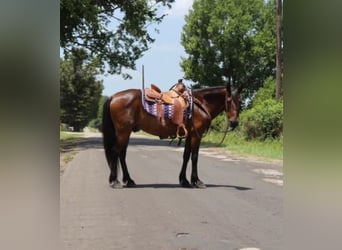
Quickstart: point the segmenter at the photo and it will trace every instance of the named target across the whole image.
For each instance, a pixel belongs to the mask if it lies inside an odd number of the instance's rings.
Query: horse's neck
[[[210,105],[209,110],[209,111],[211,114],[212,119],[213,119],[217,116],[223,111],[224,111],[224,100],[223,98],[222,102],[218,103],[218,102],[213,105]]]
[[[224,111],[225,106],[225,102],[226,94],[224,91],[218,91],[218,93],[217,94],[213,94],[211,95],[207,93],[200,94],[200,98],[204,101],[204,106],[205,104],[206,108],[210,114],[212,119],[213,119],[223,111]]]

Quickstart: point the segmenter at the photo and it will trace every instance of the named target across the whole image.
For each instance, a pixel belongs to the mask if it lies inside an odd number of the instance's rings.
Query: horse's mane
[[[220,93],[222,93],[222,90],[227,88],[224,86],[216,86],[212,87],[198,89],[194,89],[193,91],[194,95],[205,97],[206,96],[214,96]]]
[[[218,93],[224,89],[226,89],[226,86],[215,86],[211,87],[206,87],[197,89],[193,89],[193,92],[204,96],[209,95],[214,95]],[[232,95],[235,96],[238,94],[238,89],[236,87],[232,87]]]
[[[224,86],[214,86],[212,87],[208,87],[196,89],[193,89],[194,92],[204,92],[208,91],[212,92],[218,90],[222,90],[222,88],[227,88]]]

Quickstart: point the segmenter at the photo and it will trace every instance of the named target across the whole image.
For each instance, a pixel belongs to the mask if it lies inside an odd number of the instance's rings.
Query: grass
[[[283,140],[279,139],[271,140],[271,139],[264,141],[255,140],[251,141],[246,141],[239,132],[228,132],[228,133],[221,147],[225,149],[229,150],[238,154],[249,156],[255,156],[263,158],[271,159],[275,159],[282,160],[283,158]],[[203,145],[214,146],[218,146],[219,142],[223,139],[223,133],[210,132],[202,139]]]
[[[78,138],[82,137],[82,133],[74,132],[68,132],[60,131],[60,141],[61,143],[69,141],[72,141]]]
[[[70,162],[73,158],[73,155],[74,154],[70,153],[68,154],[62,158],[63,162],[66,163]]]
[[[220,146],[219,144],[223,137],[223,133],[216,132],[210,131],[207,135],[203,137],[202,141],[202,145],[209,146],[217,147],[219,146],[234,153],[244,156],[254,156],[262,158],[265,160],[283,160],[283,139],[279,139],[262,141],[256,140],[250,141],[246,141],[243,137],[239,132],[228,132],[228,133],[222,145]],[[141,131],[135,134],[139,134],[153,137],[149,134]]]
[[[69,162],[73,159],[74,151],[78,141],[82,138],[82,133],[70,132],[66,132],[60,131],[60,152],[62,164],[65,164]]]

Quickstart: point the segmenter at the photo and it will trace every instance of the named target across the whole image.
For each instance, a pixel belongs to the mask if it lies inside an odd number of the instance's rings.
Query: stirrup
[[[181,138],[186,138],[188,136],[188,132],[184,125],[179,126],[177,127],[177,131],[176,134],[178,138],[183,139]],[[179,133],[180,133],[180,128],[182,128],[184,132],[184,135],[181,136]]]

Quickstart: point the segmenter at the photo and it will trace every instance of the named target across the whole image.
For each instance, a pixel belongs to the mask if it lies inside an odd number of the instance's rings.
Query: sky
[[[156,84],[163,91],[167,90],[182,77],[183,79],[184,73],[180,67],[181,57],[186,57],[183,46],[181,45],[180,40],[182,29],[185,23],[184,19],[192,5],[193,0],[176,0],[172,5],[171,9],[163,10],[168,14],[159,25],[153,26],[159,29],[159,34],[151,31],[151,35],[156,41],[150,45],[150,49],[144,53],[143,57],[136,61],[136,70],[123,70],[132,76],[132,79],[125,80],[121,75],[105,75],[98,77],[103,80],[104,87],[102,95],[110,96],[119,91],[132,88],[142,89],[142,65],[144,65],[144,71],[145,87],[148,87],[152,83]],[[190,85],[192,82],[184,80],[185,85]]]

